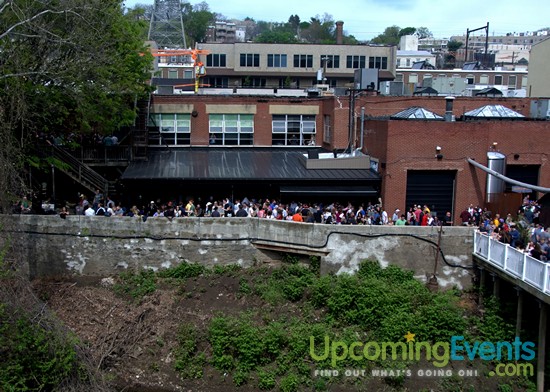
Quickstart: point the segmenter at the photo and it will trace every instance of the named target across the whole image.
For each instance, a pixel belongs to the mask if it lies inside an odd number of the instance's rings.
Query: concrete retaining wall
[[[29,277],[80,275],[85,276],[106,276],[129,269],[151,268],[155,270],[172,267],[185,260],[211,266],[237,263],[245,267],[274,260],[275,253],[256,248],[255,243],[271,244],[279,249],[291,248],[325,252],[321,262],[321,273],[342,273],[355,271],[363,259],[377,260],[383,267],[392,264],[415,271],[417,277],[424,280],[434,269],[438,231],[437,227],[327,225],[299,223],[250,218],[189,218],[169,220],[165,218],[150,218],[145,222],[135,218],[69,216],[66,220],[55,216],[21,215],[17,216],[1,216],[4,238],[9,235],[15,248],[23,252],[23,260],[27,260]],[[440,286],[465,288],[470,287],[473,244],[473,229],[462,227],[445,227],[440,244],[444,256],[439,255],[437,273]]]

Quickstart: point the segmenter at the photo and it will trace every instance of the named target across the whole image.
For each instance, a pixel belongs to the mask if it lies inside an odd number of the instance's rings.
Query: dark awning
[[[174,180],[219,181],[235,180],[244,181],[297,181],[361,181],[364,186],[366,181],[370,184],[380,184],[380,176],[371,169],[307,169],[304,164],[304,156],[309,150],[296,149],[258,148],[213,148],[205,147],[200,148],[170,149],[152,152],[148,156],[148,160],[131,162],[121,178],[125,180]]]
[[[280,186],[280,194],[311,194],[334,195],[377,195],[378,193],[373,187],[369,186],[355,186],[352,185],[348,186]]]

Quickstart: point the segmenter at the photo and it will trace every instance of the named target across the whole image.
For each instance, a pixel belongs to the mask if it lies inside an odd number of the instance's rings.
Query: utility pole
[[[467,62],[468,60],[468,55],[469,37],[470,33],[481,30],[485,30],[486,34],[485,45],[485,51],[483,65],[487,66],[488,45],[489,23],[488,21],[487,24],[488,25],[478,28],[472,30],[468,29],[467,28],[466,43],[465,53],[465,57],[464,61]]]

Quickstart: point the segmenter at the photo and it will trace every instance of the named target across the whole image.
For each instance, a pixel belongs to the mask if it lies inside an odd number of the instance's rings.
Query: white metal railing
[[[474,232],[474,253],[496,267],[536,288],[547,295],[550,295],[550,265],[542,261],[533,258],[526,253],[511,247],[510,245],[502,243],[497,240],[491,238],[487,235],[479,232]]]

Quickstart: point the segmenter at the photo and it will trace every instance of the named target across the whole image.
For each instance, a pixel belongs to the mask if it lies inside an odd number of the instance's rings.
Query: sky
[[[231,19],[242,19],[249,17],[257,21],[287,22],[290,16],[297,14],[302,21],[308,21],[313,16],[322,19],[325,14],[330,15],[334,21],[343,20],[345,35],[352,35],[359,40],[369,40],[383,32],[386,27],[396,25],[401,28],[410,27],[427,27],[433,34],[435,38],[448,38],[453,35],[465,35],[467,29],[473,30],[485,26],[489,23],[489,35],[504,35],[508,33],[530,32],[550,26],[546,1],[496,0],[325,0],[278,0],[274,1],[258,0],[207,0],[210,10]],[[138,4],[154,4],[154,0],[125,0],[125,7],[132,7]],[[187,1],[194,6],[202,1]],[[481,30],[474,35],[481,35],[485,32]]]

